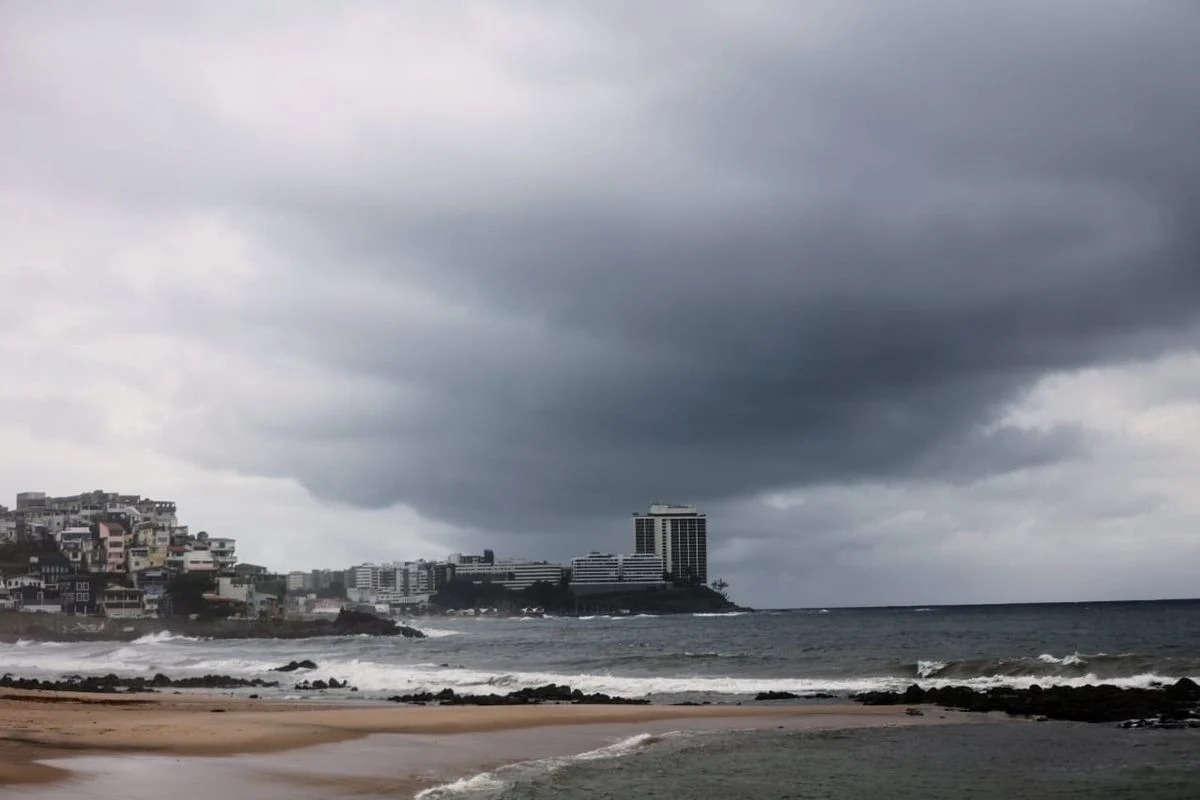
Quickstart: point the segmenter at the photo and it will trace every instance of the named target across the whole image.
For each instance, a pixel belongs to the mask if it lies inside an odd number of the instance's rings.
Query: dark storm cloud
[[[405,500],[437,516],[477,524],[499,518],[544,529],[571,513],[604,515],[660,496],[708,503],[780,487],[894,477],[971,478],[1075,455],[1084,444],[1070,428],[1043,432],[988,428],[1017,393],[1048,371],[1141,356],[1181,343],[1200,298],[1200,253],[1193,233],[1200,169],[1189,137],[1200,128],[1196,11],[1161,3],[1153,13],[1067,4],[1055,9],[937,6],[852,15],[815,49],[778,33],[805,25],[795,8],[777,7],[776,29],[727,36],[719,21],[692,22],[668,42],[667,20],[608,19],[606,28],[645,71],[648,89],[626,88],[639,114],[595,135],[621,142],[606,169],[560,157],[549,170],[532,162],[529,182],[498,185],[484,173],[455,188],[454,201],[420,209],[402,187],[298,200],[289,211],[324,234],[326,261],[353,262],[361,280],[415,282],[488,315],[526,321],[526,326],[487,323],[417,335],[402,321],[365,320],[353,312],[314,326],[310,354],[398,381],[414,381],[430,392],[411,418],[361,417],[361,433],[386,432],[377,442],[345,441],[366,469],[299,465],[311,488],[369,504]]]
[[[577,517],[612,518],[659,498],[713,506],[775,489],[895,478],[963,481],[1080,455],[1087,441],[1070,425],[1034,432],[998,422],[1013,399],[1047,372],[1130,359],[1189,344],[1200,301],[1200,151],[1193,142],[1200,125],[1200,10],[1186,3],[946,3],[909,4],[518,5],[516,20],[544,18],[579,35],[567,47],[549,37],[493,65],[536,101],[507,125],[469,130],[390,105],[391,117],[350,124],[349,144],[313,155],[268,141],[258,154],[221,119],[183,103],[182,118],[160,120],[173,133],[196,132],[167,178],[161,169],[172,157],[160,144],[119,159],[129,182],[168,204],[219,203],[234,210],[239,228],[288,266],[252,285],[252,301],[233,304],[198,322],[250,349],[312,363],[371,389],[261,418],[273,399],[233,389],[198,438],[195,425],[177,427],[170,440],[208,463],[296,477],[321,497],[364,505],[404,502],[431,517],[478,528],[566,535]],[[108,167],[54,175],[59,182],[113,180]],[[429,300],[425,311],[404,300],[416,293]],[[378,74],[400,69],[379,55]]]

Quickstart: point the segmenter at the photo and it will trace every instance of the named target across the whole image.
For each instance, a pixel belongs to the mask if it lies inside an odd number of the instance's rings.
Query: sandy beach
[[[586,747],[601,733],[611,736],[663,728],[755,727],[768,724],[838,727],[921,723],[932,718],[906,716],[903,709],[838,705],[770,706],[594,706],[418,707],[383,704],[335,705],[191,695],[110,695],[8,691],[0,696],[0,786],[56,781],[72,774],[62,766],[90,756],[221,756],[274,753],[356,740],[378,734],[401,734],[409,752],[421,751],[422,764],[439,763],[442,775],[491,766],[502,761]],[[556,737],[524,738],[487,736],[491,733],[524,731],[556,725]],[[431,757],[433,737],[454,736],[453,758]],[[329,752],[331,762],[346,761],[347,751]],[[334,768],[332,780],[343,783],[351,778]],[[282,766],[274,771],[282,781],[291,770]],[[580,742],[572,744],[568,729]]]

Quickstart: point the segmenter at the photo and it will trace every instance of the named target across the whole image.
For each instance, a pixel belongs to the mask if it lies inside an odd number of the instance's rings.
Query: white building
[[[571,583],[617,583],[620,579],[620,568],[618,556],[593,552],[585,556],[572,559],[571,564],[572,568]]]
[[[216,571],[217,567],[209,551],[199,550],[183,552],[182,564],[184,572],[207,572],[211,573]]]
[[[500,585],[507,589],[524,589],[538,582],[561,583],[565,569],[564,565],[514,559],[500,561],[493,563],[460,563],[454,566],[454,577],[480,582],[485,581]]]
[[[635,553],[657,555],[662,559],[666,573],[677,583],[707,583],[707,517],[690,506],[666,504],[652,504],[648,514],[635,513],[633,517]]]
[[[232,573],[237,564],[236,547],[236,540],[231,538],[217,537],[209,537],[208,542],[208,548],[217,567],[218,571],[225,573]]]
[[[615,555],[592,552],[585,556],[573,559],[571,585],[608,586],[618,589],[631,584],[643,585],[664,583],[662,559],[652,554],[637,554]]]
[[[381,586],[381,574],[384,568],[379,565],[370,562],[350,567],[347,573],[346,588],[362,591],[378,591]]]
[[[247,602],[249,595],[252,590],[252,586],[247,583],[235,583],[233,578],[226,576],[217,577],[217,593],[220,597],[241,602]]]
[[[3,588],[12,592],[14,592],[27,587],[39,589],[44,589],[44,581],[39,577],[28,575],[6,577],[3,580]]]
[[[653,554],[625,554],[619,556],[620,568],[620,579],[627,583],[664,583],[664,564],[662,558]]]

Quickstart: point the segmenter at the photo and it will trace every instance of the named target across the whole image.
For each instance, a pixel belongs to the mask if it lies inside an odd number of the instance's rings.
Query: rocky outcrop
[[[301,669],[317,669],[317,664],[309,659],[305,659],[300,661],[291,660],[288,664],[274,668],[270,671],[285,672],[292,672]]]
[[[301,691],[312,690],[341,689],[350,689],[353,691],[357,691],[355,687],[350,687],[348,681],[339,681],[332,677],[327,680],[316,679],[310,682],[306,680],[296,684],[294,688]]]
[[[979,691],[963,686],[924,689],[915,684],[900,692],[869,692],[851,696],[866,705],[913,705],[927,703],[964,711],[979,712],[999,711],[1012,715],[1084,722],[1128,722],[1127,727],[1145,727],[1132,723],[1152,721],[1184,723],[1179,727],[1186,727],[1192,719],[1200,721],[1200,685],[1188,678],[1182,678],[1174,684],[1150,688],[1124,688],[1106,684],[1077,687],[1063,686],[1041,687],[1035,684],[1027,689],[997,688]]]
[[[344,635],[399,636],[409,638],[424,638],[424,633],[417,629],[365,611],[343,610],[336,619],[305,620],[287,619],[256,619],[192,620],[181,618],[151,619],[109,619],[52,614],[40,615],[36,623],[29,622],[31,615],[13,611],[0,611],[0,642],[13,642],[23,639],[42,641],[131,641],[144,636],[164,633],[210,639],[253,639],[262,638],[295,639]]]
[[[836,695],[821,692],[817,692],[804,694],[798,694],[786,691],[769,691],[758,693],[754,698],[755,701],[770,701],[804,699],[834,699]]]
[[[63,691],[93,693],[116,693],[123,690],[129,692],[152,692],[165,688],[196,688],[219,689],[254,687],[278,687],[278,682],[255,679],[245,679],[222,675],[207,675],[196,677],[173,679],[161,673],[149,679],[141,677],[123,678],[113,674],[101,676],[71,676],[55,681],[13,677],[10,673],[0,676],[0,688],[52,691]]]
[[[401,625],[392,620],[384,618],[368,612],[346,609],[342,609],[331,625],[333,635],[368,635],[391,636],[399,635],[408,638],[424,638],[425,634],[419,630],[408,626]]]
[[[520,689],[503,695],[492,694],[484,695],[461,695],[448,688],[436,693],[425,692],[388,697],[390,702],[423,704],[496,706],[501,705],[524,705],[550,703],[573,704],[648,705],[650,700],[616,697],[601,693],[588,694],[566,685],[548,684],[540,687]]]

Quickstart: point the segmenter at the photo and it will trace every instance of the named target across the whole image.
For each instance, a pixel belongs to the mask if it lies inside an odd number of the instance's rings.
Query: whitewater
[[[555,682],[583,690],[660,701],[744,702],[765,691],[844,696],[853,692],[902,688],[916,681],[925,686],[1017,687],[1101,683],[1140,688],[1200,674],[1200,602],[1176,601],[1167,603],[1125,603],[783,611],[740,614],[569,618],[419,618],[406,621],[425,631],[427,639],[355,636],[289,640],[205,640],[159,633],[128,642],[47,643],[28,641],[0,645],[0,672],[20,677],[59,678],[69,675],[151,676],[161,673],[178,678],[215,674],[280,681],[278,689],[252,690],[262,695],[330,699],[380,699],[395,694],[451,688],[460,693],[504,692]],[[318,678],[344,680],[359,691],[298,692],[295,683]],[[274,668],[303,658],[317,662],[318,669],[281,674]]]

